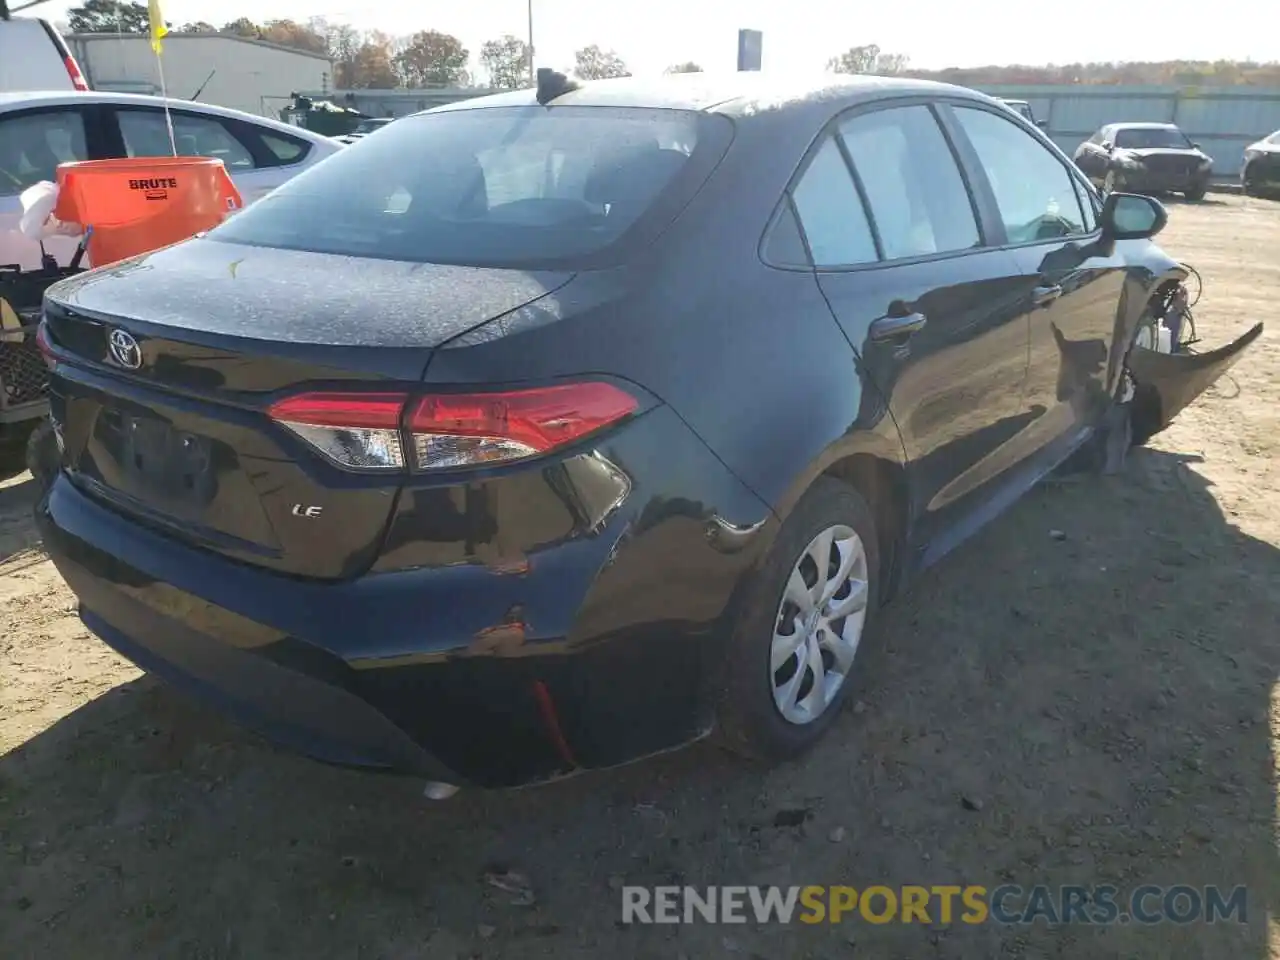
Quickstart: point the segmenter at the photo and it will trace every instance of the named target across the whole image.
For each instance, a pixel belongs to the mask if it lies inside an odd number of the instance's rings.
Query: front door
[[[27,188],[42,181],[56,181],[56,170],[59,163],[99,158],[103,154],[92,152],[97,139],[97,108],[55,104],[0,113],[0,265],[18,264],[23,270],[38,270],[41,265],[41,243],[18,232],[22,209],[20,195]],[[44,249],[64,267],[70,262],[78,244],[78,238],[59,236],[44,240]]]
[[[1025,456],[1053,459],[1078,442],[1099,419],[1110,402],[1111,371],[1123,357],[1112,357],[1113,346],[1123,351],[1125,344],[1114,344],[1124,281],[1123,260],[1113,244],[1102,243],[1092,195],[1066,163],[1031,134],[992,110],[956,105],[952,109],[956,123],[975,152],[1002,221],[1010,254],[1018,261],[1029,320],[1029,358],[1023,408],[1029,422],[1019,442]]]
[[[909,477],[917,537],[925,541],[960,520],[990,484],[1015,465],[1008,442],[1020,432],[1021,394],[1027,358],[1026,317],[1019,300],[1023,280],[1015,260],[1003,250],[986,249],[970,193],[932,107],[925,102],[851,113],[842,119],[818,150],[792,194],[818,271],[818,280],[836,318],[860,357],[862,370],[886,397],[910,460]]]

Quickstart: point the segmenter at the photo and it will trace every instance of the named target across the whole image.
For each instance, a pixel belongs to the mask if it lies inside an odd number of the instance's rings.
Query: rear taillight
[[[74,89],[78,91],[88,91],[89,87],[74,57],[68,54],[64,58],[64,65],[73,84]]]
[[[37,347],[46,365],[51,372],[56,366],[56,359],[49,336],[46,322],[42,320],[37,326],[36,341]]]
[[[603,382],[583,382],[512,391],[418,396],[395,393],[307,393],[283,399],[269,407],[269,415],[338,465],[357,470],[401,470],[407,463],[420,470],[436,470],[505,463],[543,455],[573,443],[624,419],[637,410],[638,400],[621,389]]]

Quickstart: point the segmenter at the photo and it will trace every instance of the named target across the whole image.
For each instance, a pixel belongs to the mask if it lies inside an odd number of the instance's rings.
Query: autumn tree
[[[612,50],[603,50],[597,45],[592,44],[576,51],[574,73],[580,79],[589,80],[631,76],[630,72],[621,58]]]
[[[465,85],[468,79],[467,68],[469,52],[456,37],[435,30],[417,32],[408,38],[403,48],[395,58],[395,65],[405,87],[444,87]]]
[[[692,61],[686,61],[686,62],[675,64],[668,67],[664,72],[669,75],[674,74],[701,73],[703,69],[700,65]]]
[[[281,45],[311,52],[325,54],[329,53],[327,39],[309,26],[287,19],[267,21],[259,30],[257,37],[262,40]]]
[[[527,86],[530,82],[529,73],[530,52],[527,43],[508,33],[498,40],[487,41],[482,45],[479,56],[480,62],[489,78],[490,85],[495,88],[513,90]]]
[[[68,25],[72,33],[149,33],[149,10],[147,4],[117,0],[85,0],[84,5],[68,9]]]
[[[350,77],[346,86],[357,89],[388,89],[398,87],[399,81],[395,66],[393,48],[393,38],[383,33],[374,30],[366,36],[363,43],[357,50],[350,66]]]

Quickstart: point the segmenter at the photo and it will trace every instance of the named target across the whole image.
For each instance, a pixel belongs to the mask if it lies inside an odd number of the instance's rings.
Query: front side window
[[[0,119],[0,195],[16,195],[35,183],[55,180],[59,163],[88,160],[83,115],[77,110],[54,110],[28,113]]]
[[[485,266],[573,266],[611,246],[670,192],[691,190],[710,173],[732,137],[732,123],[722,116],[688,111],[566,106],[463,109],[408,117],[388,125],[375,136],[361,139],[294,178],[210,233],[212,239],[291,249],[398,260]]]
[[[848,167],[835,140],[828,136],[815,153],[808,167],[792,190],[793,200],[815,265],[821,267],[842,266],[875,262],[877,258],[875,243],[864,209]]]
[[[930,109],[921,105],[883,110],[855,116],[842,122],[839,129],[861,180],[886,259],[907,258],[972,248],[980,244],[978,227],[967,190],[949,146]]]
[[[173,126],[174,142],[170,143],[168,124],[163,110],[121,108],[116,111],[127,157],[155,157],[172,156],[174,144],[179,156],[196,156],[220,159],[230,172],[254,169],[255,165],[250,151],[216,119],[175,111],[171,113]]]
[[[955,115],[977,154],[991,186],[1010,243],[1032,242],[1088,233],[1074,179],[1055,155],[1022,128],[993,113],[975,108],[955,107]]]

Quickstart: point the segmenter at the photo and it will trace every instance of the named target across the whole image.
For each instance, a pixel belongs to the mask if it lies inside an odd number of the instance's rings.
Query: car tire
[[[718,738],[725,748],[749,758],[780,762],[800,755],[817,742],[836,719],[856,679],[859,666],[865,664],[878,604],[881,574],[877,534],[872,511],[856,489],[831,477],[820,477],[788,516],[748,591],[729,644],[724,686],[718,713]],[[810,571],[816,576],[812,547],[830,531],[836,537],[828,551],[827,583],[835,583],[846,563],[852,563],[850,584],[862,582],[865,601],[859,622],[850,622],[857,614],[822,622],[811,630],[801,631],[797,605],[791,602],[793,573],[801,575],[808,586]],[[805,636],[793,657],[776,668],[785,639],[780,629],[790,619],[791,637]],[[858,587],[839,588],[828,606],[838,610],[841,604],[855,606]],[[816,678],[811,666],[812,647],[817,647],[826,680],[815,696]],[[792,679],[795,703],[791,719],[785,717],[779,701]],[[848,656],[845,666],[821,643],[833,643]],[[810,719],[796,719],[807,712],[801,701],[811,699]],[[823,693],[837,676],[842,677],[830,695]],[[850,626],[859,628],[849,652]],[[862,551],[862,561],[850,560],[858,548]],[[821,617],[820,607],[809,615]]]
[[[48,490],[56,476],[58,453],[51,421],[46,416],[31,432],[27,440],[25,451],[25,463],[42,494]]]
[[[1203,200],[1207,192],[1207,185],[1202,184],[1194,187],[1190,190],[1186,191],[1184,195],[1186,200],[1193,202],[1198,202]]]

